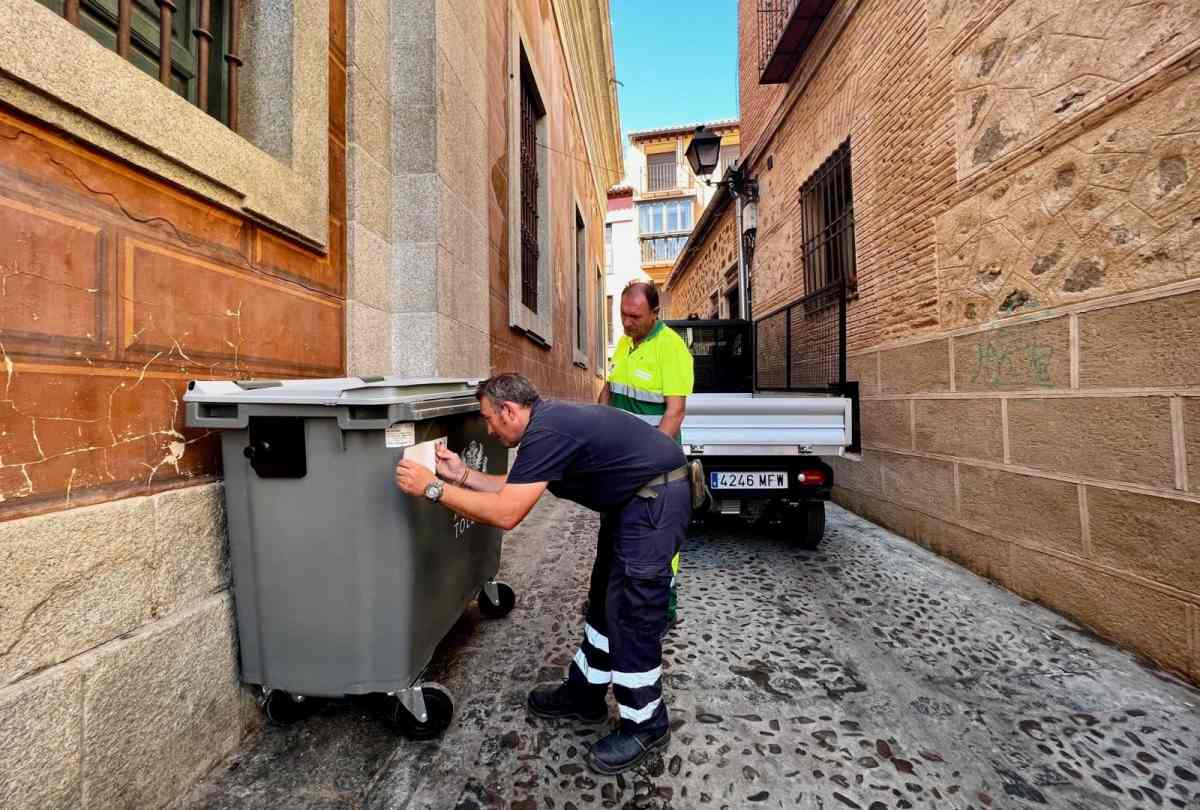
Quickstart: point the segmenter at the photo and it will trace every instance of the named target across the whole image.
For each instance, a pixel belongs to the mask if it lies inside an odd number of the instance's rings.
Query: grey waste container
[[[292,381],[192,381],[184,397],[188,427],[220,429],[242,680],[260,686],[267,715],[282,722],[304,714],[297,706],[309,698],[373,694],[396,710],[394,720],[410,736],[433,736],[449,725],[454,705],[442,688],[419,680],[435,648],[476,595],[485,616],[500,617],[511,609],[515,598],[510,587],[494,581],[500,561],[501,531],[465,520],[438,504],[404,495],[394,485],[394,466],[404,455],[430,449],[422,443],[442,438],[474,468],[499,475],[507,470],[508,450],[488,436],[470,380],[356,377]]]

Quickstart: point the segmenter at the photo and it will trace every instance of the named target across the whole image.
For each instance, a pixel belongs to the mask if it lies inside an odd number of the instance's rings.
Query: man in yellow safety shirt
[[[616,345],[607,382],[597,401],[634,414],[660,416],[659,430],[679,443],[686,405],[686,397],[692,393],[694,381],[693,358],[682,338],[658,319],[659,292],[652,282],[633,281],[626,286],[621,295],[621,317],[624,333]],[[672,560],[673,573],[668,616],[668,628],[677,622],[677,590],[675,579],[678,575],[680,559],[677,552]]]

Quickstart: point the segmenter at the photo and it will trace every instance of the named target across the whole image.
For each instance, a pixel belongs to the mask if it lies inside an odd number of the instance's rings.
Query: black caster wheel
[[[282,690],[271,690],[262,701],[262,706],[264,713],[269,721],[277,725],[289,725],[305,719],[313,715],[320,709],[321,700],[292,694]]]
[[[515,592],[508,584],[501,582],[495,582],[499,602],[494,602],[488,595],[486,588],[480,591],[478,598],[479,607],[481,614],[490,619],[504,618],[515,607]]]
[[[395,709],[392,718],[392,725],[404,736],[413,740],[427,740],[439,737],[452,722],[455,708],[452,697],[444,687],[435,683],[427,683],[421,685],[421,692],[425,707],[426,718],[423,722],[415,716],[394,697],[390,699],[395,702]]]

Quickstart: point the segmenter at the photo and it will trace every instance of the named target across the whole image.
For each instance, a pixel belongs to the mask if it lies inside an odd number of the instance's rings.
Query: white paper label
[[[397,423],[387,428],[385,432],[385,446],[389,448],[394,448],[407,447],[415,444],[415,423]]]
[[[436,472],[436,447],[446,445],[446,439],[443,437],[430,440],[404,448],[403,458],[407,460],[414,460],[424,466],[432,472]]]

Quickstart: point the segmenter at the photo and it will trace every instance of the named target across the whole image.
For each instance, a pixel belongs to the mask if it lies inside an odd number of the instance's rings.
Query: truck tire
[[[799,530],[796,534],[796,543],[798,547],[807,550],[815,550],[819,545],[823,537],[825,529],[825,505],[823,501],[802,502],[796,509],[797,522]]]

